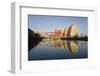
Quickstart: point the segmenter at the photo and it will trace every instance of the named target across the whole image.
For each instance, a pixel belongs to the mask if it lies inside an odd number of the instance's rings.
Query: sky
[[[77,24],[78,26],[78,33],[81,34],[88,35],[88,17],[81,17],[75,16],[77,17],[73,16],[57,16],[43,15],[28,15],[28,27],[31,29],[35,32],[54,32],[55,29],[63,29],[66,25],[68,27],[72,24]]]

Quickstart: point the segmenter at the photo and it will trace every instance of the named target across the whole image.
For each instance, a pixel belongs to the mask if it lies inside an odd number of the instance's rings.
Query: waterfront
[[[28,15],[28,59],[29,61],[40,60],[47,60],[64,59],[79,59],[88,58],[88,17],[84,17],[70,16],[62,16],[46,15]]]

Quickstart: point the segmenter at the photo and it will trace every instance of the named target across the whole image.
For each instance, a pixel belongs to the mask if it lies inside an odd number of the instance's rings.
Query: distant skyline
[[[71,24],[77,24],[78,26],[78,30],[79,36],[81,34],[88,35],[88,17],[80,17],[76,16],[78,17],[74,16],[57,16],[43,15],[28,15],[28,27],[34,31],[35,32],[54,32],[55,29],[61,29],[62,30],[65,26],[69,27]]]

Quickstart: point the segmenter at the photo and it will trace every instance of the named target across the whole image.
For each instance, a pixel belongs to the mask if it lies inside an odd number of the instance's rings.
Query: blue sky
[[[88,17],[82,17],[68,16],[54,16],[40,15],[29,15],[28,18],[28,27],[32,29],[33,31],[38,32],[51,32],[52,30],[52,32],[56,29],[62,29],[66,26],[68,26],[68,28],[71,24],[75,24],[74,23],[78,25],[78,30],[79,34],[83,33],[84,35],[88,35]]]

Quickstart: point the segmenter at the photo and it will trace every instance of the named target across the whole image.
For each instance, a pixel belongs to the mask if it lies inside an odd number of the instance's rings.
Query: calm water
[[[40,41],[36,46],[34,42],[33,44],[33,48],[30,49],[30,51],[28,51],[28,60],[44,60],[59,59],[69,59],[84,58],[88,58],[88,42],[82,41],[73,41],[61,40],[57,40],[43,39],[44,40]]]

